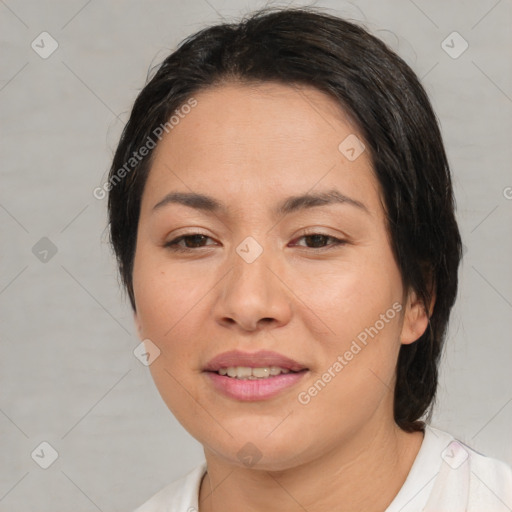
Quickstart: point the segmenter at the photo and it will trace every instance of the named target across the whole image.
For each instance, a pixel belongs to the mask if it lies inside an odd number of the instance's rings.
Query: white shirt
[[[385,512],[512,512],[512,468],[503,462],[480,454],[443,431],[427,426],[422,444],[404,484]],[[133,512],[197,512],[199,487],[206,470],[206,461],[185,476],[166,486]]]

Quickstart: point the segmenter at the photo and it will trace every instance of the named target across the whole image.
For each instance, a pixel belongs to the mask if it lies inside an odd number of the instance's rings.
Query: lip
[[[309,372],[306,367],[294,360],[277,353],[269,351],[262,351],[251,353],[236,351],[231,351],[220,354],[208,362],[204,369],[205,374],[215,389],[227,397],[240,401],[260,401],[270,399],[289,389],[297,384]],[[216,372],[221,368],[235,367],[242,366],[254,368],[274,366],[289,370],[294,373],[281,374],[262,379],[238,379],[220,375]]]
[[[275,352],[269,351],[260,351],[252,353],[244,352],[235,350],[219,354],[208,362],[204,368],[204,371],[215,372],[222,368],[242,366],[246,367],[257,368],[275,366],[292,371],[297,372],[307,369],[305,366],[292,359]]]

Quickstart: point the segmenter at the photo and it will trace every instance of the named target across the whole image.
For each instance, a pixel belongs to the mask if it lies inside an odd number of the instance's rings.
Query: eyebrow
[[[294,196],[290,196],[276,206],[273,210],[273,215],[277,217],[289,214],[303,209],[333,204],[345,204],[350,205],[369,213],[368,209],[362,202],[351,198],[334,189],[323,192],[311,193]],[[153,207],[153,211],[158,210],[167,205],[172,204],[181,204],[193,208],[207,212],[218,213],[227,213],[228,208],[220,202],[210,196],[198,193],[180,192],[170,192]]]

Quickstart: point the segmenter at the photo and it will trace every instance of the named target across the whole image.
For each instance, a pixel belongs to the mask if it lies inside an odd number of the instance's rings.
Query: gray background
[[[147,368],[132,353],[138,342],[130,310],[118,286],[115,264],[107,244],[105,201],[93,198],[92,191],[105,180],[112,153],[136,94],[143,85],[149,65],[157,63],[187,35],[223,18],[231,19],[265,4],[258,1],[210,0],[29,2],[0,0],[1,67],[0,76],[1,150],[0,224],[2,229],[0,288],[1,339],[0,378],[0,511],[124,511],[133,509],[166,484],[186,472],[202,459],[202,448],[177,424],[158,394]],[[466,251],[460,275],[460,294],[452,319],[441,375],[439,400],[433,424],[452,433],[481,452],[512,462],[512,383],[511,379],[512,277],[512,217],[511,134],[512,123],[511,36],[512,4],[510,0],[451,1],[401,0],[385,1],[317,2],[343,16],[360,21],[399,52],[423,80],[440,120],[454,174],[459,220]],[[42,469],[30,455],[45,440],[60,454],[48,469]],[[455,30],[470,44],[459,58],[448,55],[440,44]],[[47,30],[60,46],[45,60],[31,48],[32,40],[42,46],[40,33]],[[461,50],[462,40],[448,39],[452,53]],[[45,239],[50,239],[57,251],[53,256]]]

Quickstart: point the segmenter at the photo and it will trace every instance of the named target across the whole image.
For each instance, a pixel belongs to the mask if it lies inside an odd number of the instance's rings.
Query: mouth
[[[247,401],[265,400],[273,397],[298,383],[309,370],[309,369],[300,363],[275,352],[263,351],[251,353],[236,351],[231,351],[219,355],[212,359],[203,369],[216,391],[220,391],[224,395],[236,400]]]
[[[282,374],[295,373],[300,373],[298,372],[276,366],[259,367],[239,366],[233,366],[225,368],[220,368],[216,373],[222,376],[226,376],[230,378],[234,378],[242,380],[268,379],[268,378],[277,376]]]

